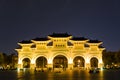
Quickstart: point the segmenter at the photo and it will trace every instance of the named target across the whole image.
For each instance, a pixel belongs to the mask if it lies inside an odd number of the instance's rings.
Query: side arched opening
[[[98,59],[95,57],[94,57],[90,59],[90,62],[91,68],[95,68],[98,67]]]
[[[23,68],[30,68],[30,59],[29,58],[25,58],[22,60],[23,66]]]

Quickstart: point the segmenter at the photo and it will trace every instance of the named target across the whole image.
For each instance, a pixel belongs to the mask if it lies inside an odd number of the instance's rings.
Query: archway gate
[[[24,68],[28,68],[35,69],[36,67],[41,68],[53,68],[62,67],[68,69],[76,68],[77,67],[82,68],[80,67],[86,68],[95,67],[102,68],[103,64],[102,59],[102,53],[105,48],[103,47],[101,47],[102,42],[97,40],[90,40],[86,38],[82,37],[74,37],[66,33],[62,33],[58,34],[59,33],[54,33],[51,35],[46,36],[48,37],[42,38],[37,38],[30,40],[26,41],[22,41],[17,44],[21,47],[15,49],[18,53],[18,68],[22,69]],[[24,58],[28,58],[30,60],[24,60]],[[84,56],[81,56],[82,55]]]

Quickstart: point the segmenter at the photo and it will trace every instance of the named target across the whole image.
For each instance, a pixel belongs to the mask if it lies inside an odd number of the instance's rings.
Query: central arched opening
[[[62,68],[66,69],[68,66],[68,61],[66,57],[62,55],[60,55],[56,56],[53,60],[53,68]]]
[[[23,66],[23,68],[30,68],[30,59],[29,58],[25,58],[22,60]]]
[[[90,59],[90,64],[92,68],[98,67],[98,59],[95,57],[94,57]]]
[[[85,67],[85,61],[83,57],[79,56],[78,56],[74,58],[73,63],[74,63],[73,67],[76,68],[81,68]]]
[[[47,68],[47,59],[43,56],[39,57],[36,59],[36,68]]]

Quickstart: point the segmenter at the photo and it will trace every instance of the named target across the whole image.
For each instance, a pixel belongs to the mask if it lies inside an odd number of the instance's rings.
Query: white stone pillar
[[[30,64],[30,69],[35,69],[35,64]]]
[[[73,64],[71,63],[68,64],[68,69],[71,69],[69,70],[73,69]]]
[[[22,64],[18,64],[18,68],[20,69],[24,69],[23,68]]]
[[[91,65],[90,67],[90,63],[85,63],[85,67],[86,69],[90,69]]]
[[[103,63],[99,63],[98,66],[98,68],[103,68]]]

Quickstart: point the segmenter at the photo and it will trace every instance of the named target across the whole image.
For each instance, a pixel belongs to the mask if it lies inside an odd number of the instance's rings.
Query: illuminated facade
[[[15,49],[18,53],[18,68],[23,69],[23,68],[40,69],[42,68],[47,69],[54,69],[59,68],[66,69],[83,68],[87,68],[96,67],[101,68],[103,66],[102,57],[102,51],[106,48],[101,47],[102,42],[97,40],[90,40],[83,37],[74,37],[65,33],[54,33],[51,35],[49,35],[45,38],[36,38],[29,41],[22,41],[18,43],[20,46],[19,48]]]

